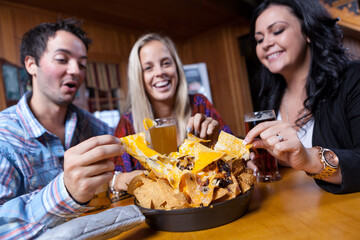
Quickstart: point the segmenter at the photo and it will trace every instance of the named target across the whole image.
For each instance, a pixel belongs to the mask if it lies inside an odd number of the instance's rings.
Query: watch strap
[[[338,166],[335,167],[330,165],[326,160],[324,156],[324,152],[325,150],[330,151],[329,149],[325,149],[321,147],[317,146],[315,147],[313,147],[318,149],[318,157],[323,166],[323,169],[319,172],[314,174],[306,172],[307,175],[313,178],[319,179],[323,179],[328,177],[334,174],[337,170]]]

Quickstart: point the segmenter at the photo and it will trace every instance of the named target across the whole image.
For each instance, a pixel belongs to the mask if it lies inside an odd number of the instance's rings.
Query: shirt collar
[[[46,130],[43,126],[37,119],[32,112],[28,104],[32,96],[32,91],[31,91],[24,94],[19,101],[17,105],[17,112],[20,118],[22,124],[27,133],[26,136],[28,138],[37,138],[41,136],[45,133],[52,134]],[[66,117],[66,123],[65,128],[66,132],[66,136],[65,138],[68,146],[72,138],[77,121],[76,108],[70,103]]]
[[[17,105],[17,112],[20,118],[20,120],[23,126],[27,131],[26,131],[28,135],[26,136],[29,138],[37,138],[44,134],[47,131],[36,118],[33,114],[28,104],[32,96],[32,91],[24,94],[19,101]]]

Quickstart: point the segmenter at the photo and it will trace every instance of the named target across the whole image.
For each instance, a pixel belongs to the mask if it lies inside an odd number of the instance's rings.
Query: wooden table
[[[112,240],[123,239],[127,240],[134,239],[154,239],[159,240],[164,239],[168,240],[201,239],[207,240],[214,239],[219,239],[223,240],[232,239],[316,239],[335,239],[339,240],[354,239],[360,239],[360,193],[355,193],[343,195],[336,195],[326,192],[317,186],[315,182],[303,172],[285,168],[280,170],[283,177],[280,181],[272,183],[256,183],[253,193],[249,210],[244,216],[237,220],[228,224],[218,227],[206,230],[190,232],[172,232],[156,231],[151,229],[144,223],[132,229],[117,236]],[[133,199],[129,198],[121,201],[119,205],[125,205],[132,204]]]

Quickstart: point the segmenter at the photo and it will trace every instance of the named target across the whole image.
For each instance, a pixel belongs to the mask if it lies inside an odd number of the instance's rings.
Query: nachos
[[[231,199],[249,190],[254,183],[255,178],[251,170],[246,169],[245,162],[249,157],[250,153],[251,144],[244,145],[243,140],[225,132],[221,131],[217,142],[213,148],[209,148],[204,145],[207,141],[196,137],[190,133],[177,152],[170,153],[168,156],[160,154],[148,147],[148,144],[145,138],[145,133],[140,133],[124,137],[120,139],[121,143],[127,152],[139,161],[148,173],[137,176],[130,183],[128,187],[128,192],[134,195],[141,206],[148,208],[169,210],[183,208],[207,206],[212,203],[224,201]]]

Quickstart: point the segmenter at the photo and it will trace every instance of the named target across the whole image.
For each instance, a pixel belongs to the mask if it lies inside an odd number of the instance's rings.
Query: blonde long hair
[[[182,63],[177,53],[174,43],[168,37],[153,33],[149,33],[140,37],[134,45],[129,56],[128,69],[128,91],[127,102],[125,110],[132,112],[134,128],[136,133],[144,131],[143,120],[145,117],[154,119],[153,109],[145,90],[143,75],[139,53],[143,46],[152,41],[160,41],[166,46],[175,62],[178,76],[178,85],[175,93],[176,97],[175,102],[175,115],[177,122],[178,135],[183,140],[186,136],[186,128],[187,122],[191,114],[187,83]]]

